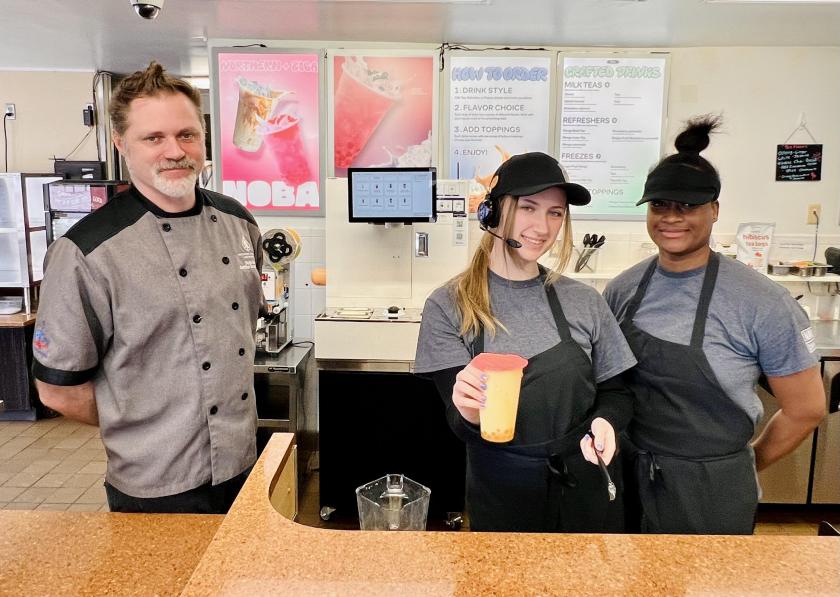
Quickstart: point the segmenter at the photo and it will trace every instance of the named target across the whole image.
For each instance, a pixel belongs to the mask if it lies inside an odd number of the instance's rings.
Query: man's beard
[[[155,189],[164,195],[176,199],[182,198],[191,192],[194,187],[195,187],[198,175],[198,164],[187,156],[178,161],[164,160],[158,163],[155,167],[153,175],[153,185]],[[162,171],[177,168],[192,168],[189,174],[176,179],[170,179],[161,175]]]
[[[175,199],[180,199],[188,195],[196,185],[199,172],[199,167],[197,162],[186,156],[179,161],[163,160],[153,166],[152,175],[152,185],[155,190],[168,197]],[[191,168],[192,172],[178,179],[171,180],[161,176],[161,171],[176,168],[185,168]],[[130,157],[125,155],[125,161],[130,175],[132,179],[136,179],[135,172]]]

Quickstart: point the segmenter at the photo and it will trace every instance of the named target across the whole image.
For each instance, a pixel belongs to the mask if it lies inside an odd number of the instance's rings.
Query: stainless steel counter
[[[832,320],[818,320],[812,322],[812,328],[815,334],[815,339],[819,356],[826,359],[836,359],[840,358],[840,321]]]
[[[275,354],[257,353],[254,360],[254,369],[255,373],[283,373],[296,374],[299,367],[305,367],[306,361],[312,350],[312,346],[308,344],[299,346],[294,346],[290,344],[280,352]]]
[[[298,449],[298,486],[302,487],[305,476],[314,465],[309,464],[317,451],[318,433],[318,410],[316,388],[316,366],[311,343],[301,340],[298,346],[290,344],[277,354],[257,353],[254,360],[254,371],[259,431],[258,436],[258,445],[272,433],[278,431],[295,433]]]
[[[759,476],[764,493],[762,501],[766,503],[811,504],[840,504],[840,414],[829,409],[829,413],[816,430],[791,453],[777,463],[761,472]],[[820,367],[828,400],[831,394],[832,382],[840,371],[840,321],[819,320],[810,322],[814,331],[817,352],[821,360]],[[760,389],[759,393],[766,412],[759,426],[759,431],[779,407],[774,397]]]

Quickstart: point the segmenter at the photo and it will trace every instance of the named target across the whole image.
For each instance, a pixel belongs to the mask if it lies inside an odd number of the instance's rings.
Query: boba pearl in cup
[[[286,112],[274,115],[258,127],[258,131],[262,136],[266,145],[273,155],[278,168],[277,178],[294,187],[314,179],[308,160],[308,153],[301,132],[299,119],[296,115]]]
[[[482,439],[492,442],[508,442],[514,438],[516,420],[523,370],[529,361],[515,354],[481,353],[472,360],[470,364],[481,371],[486,375],[485,406],[480,411],[480,427]]]

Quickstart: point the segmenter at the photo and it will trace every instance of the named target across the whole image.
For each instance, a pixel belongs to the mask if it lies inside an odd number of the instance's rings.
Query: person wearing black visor
[[[709,145],[709,136],[720,124],[719,118],[707,116],[692,120],[675,141],[677,153],[664,158],[648,175],[640,204],[647,203],[647,230],[659,250],[658,255],[633,266],[609,283],[604,294],[639,362],[630,374],[635,395],[634,416],[626,431],[628,442],[622,442],[636,475],[628,475],[637,485],[639,524],[643,533],[752,534],[759,493],[755,468],[762,470],[794,449],[817,425],[825,413],[825,397],[808,316],[785,289],[736,260],[719,255],[710,248],[711,227],[718,218],[721,184],[717,169],[699,154]],[[765,375],[780,407],[757,439],[750,443],[763,412],[755,387],[761,374]]]
[[[433,379],[446,407],[449,425],[466,446],[467,458],[466,507],[471,530],[546,532],[617,532],[623,530],[622,498],[602,473],[606,469],[615,480],[621,473],[615,468],[616,436],[632,415],[632,396],[619,376],[636,361],[605,301],[593,288],[560,275],[570,256],[572,239],[568,204],[585,205],[591,200],[586,188],[567,181],[556,159],[544,153],[534,152],[511,157],[497,169],[490,189],[477,213],[480,226],[486,231],[467,270],[432,293],[424,307],[415,362],[415,371]],[[479,431],[479,413],[485,402],[484,371],[469,363],[482,352],[515,354],[528,359],[522,382],[513,440],[497,444],[483,439]],[[556,244],[559,250],[553,269],[543,268],[537,261]],[[599,471],[598,454],[606,465]]]

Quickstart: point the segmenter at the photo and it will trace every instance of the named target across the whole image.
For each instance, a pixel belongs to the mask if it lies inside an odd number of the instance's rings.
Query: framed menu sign
[[[776,181],[821,181],[822,144],[783,144],[777,145],[776,164]]]
[[[329,138],[333,151],[334,176],[345,177],[349,167],[431,167],[435,158],[436,137],[437,85],[438,77],[436,55],[430,51],[367,50],[333,51],[328,75],[331,94],[328,98],[331,128]]]
[[[557,158],[568,171],[571,180],[586,187],[592,195],[591,205],[571,212],[579,219],[644,220],[646,207],[635,205],[642,195],[647,172],[661,157],[669,59],[667,55],[612,53],[608,55],[564,55],[558,65],[562,70],[562,80],[558,95],[561,105],[558,117],[559,133]]]
[[[247,48],[213,48],[211,57],[214,102],[213,137],[216,166],[216,189],[240,201],[249,210],[275,214],[316,216],[321,214],[320,185],[323,178],[323,165],[320,158],[322,120],[321,77],[320,67],[324,54],[319,51]]]

